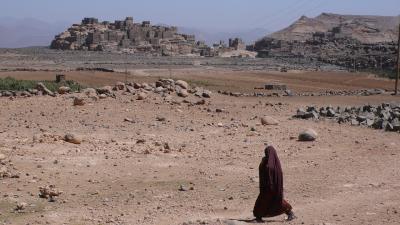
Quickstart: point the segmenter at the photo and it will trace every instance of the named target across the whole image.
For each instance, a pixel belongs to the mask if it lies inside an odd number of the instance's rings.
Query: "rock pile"
[[[378,95],[386,93],[386,91],[382,89],[363,89],[359,90],[327,90],[323,92],[309,92],[295,94],[298,96],[365,96]]]
[[[41,198],[45,198],[52,202],[55,201],[55,197],[61,196],[62,192],[56,189],[55,186],[56,185],[48,185],[50,186],[39,187],[39,197]]]
[[[5,154],[1,154],[0,152],[0,180],[6,178],[19,178],[19,174],[17,173],[15,168],[13,166],[10,160],[7,160],[7,156]]]
[[[369,127],[371,128],[394,132],[400,132],[400,104],[391,103],[383,103],[377,106],[370,105],[366,105],[358,107],[337,107],[335,108],[331,106],[323,107],[319,108],[314,106],[308,106],[306,110],[304,109],[298,109],[296,115],[293,116],[296,118],[303,119],[307,119],[318,120],[321,118],[325,118],[330,119],[336,121],[341,124],[343,123],[347,123],[352,125]]]
[[[31,89],[22,92],[12,91],[0,91],[0,96],[9,97],[15,97],[19,96],[30,97],[35,95],[39,96],[44,95],[49,95],[54,97],[65,94],[74,94],[72,104],[75,106],[84,106],[86,103],[86,97],[94,100],[103,99],[110,97],[115,98],[117,92],[122,92],[127,95],[133,95],[137,96],[137,100],[146,100],[150,92],[158,94],[167,99],[171,99],[173,94],[182,98],[186,98],[192,95],[201,98],[200,102],[192,104],[205,104],[204,98],[211,98],[212,92],[200,87],[196,87],[192,88],[186,81],[169,79],[160,79],[154,83],[140,83],[132,82],[128,83],[118,82],[113,86],[106,86],[95,89],[91,88],[88,88],[81,90],[80,94],[75,96],[76,93],[71,93],[71,89],[68,87],[60,87],[57,92],[52,92],[42,83],[38,83],[37,89]]]
[[[34,89],[28,89],[24,91],[15,91],[1,90],[0,93],[0,97],[26,97],[39,96],[46,95],[53,96],[53,97],[57,95],[53,92],[52,92],[46,88],[41,90],[36,88]],[[46,87],[42,84],[43,85],[39,86],[41,88]]]
[[[174,94],[179,97],[186,98],[190,96],[191,94],[197,97],[202,98],[210,98],[212,94],[211,91],[199,87],[191,88],[187,82],[182,80],[164,79],[160,79],[154,83],[127,83],[124,87],[120,81],[113,90],[123,91],[129,94],[137,95],[137,100],[145,100],[150,92],[161,95],[161,96],[166,98]],[[111,94],[111,91],[106,93]]]
[[[227,95],[237,97],[274,97],[297,96],[367,96],[378,95],[386,93],[386,91],[382,89],[362,89],[358,90],[328,90],[321,92],[305,92],[295,93],[290,90],[288,90],[277,92],[268,93],[262,92],[244,93],[238,92],[218,91],[218,93],[225,95]]]

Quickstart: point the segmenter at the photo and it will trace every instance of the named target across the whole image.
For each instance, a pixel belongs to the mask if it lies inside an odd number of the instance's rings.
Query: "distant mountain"
[[[275,39],[282,40],[291,41],[295,40],[302,41],[312,38],[312,35],[317,32],[327,32],[335,28],[339,29],[341,34],[346,37],[350,37],[364,43],[370,43],[389,42],[397,40],[398,32],[398,25],[400,20],[400,16],[381,16],[347,15],[343,15],[328,13],[324,13],[314,18],[309,18],[305,16],[302,17],[287,28],[274,33],[268,36]]]
[[[201,40],[205,42],[210,45],[214,43],[219,43],[220,39],[228,43],[229,38],[236,38],[236,37],[240,38],[247,44],[253,43],[265,35],[270,34],[269,30],[263,28],[245,29],[240,29],[232,31],[222,31],[214,30],[214,31],[207,29],[190,28],[186,27],[178,27],[178,31],[183,33],[192,34],[196,35],[196,40]]]
[[[62,22],[49,23],[34,19],[30,18],[18,19],[8,17],[0,18],[0,48],[16,48],[34,46],[48,46],[49,44],[56,34],[60,33],[68,27],[68,23]]]

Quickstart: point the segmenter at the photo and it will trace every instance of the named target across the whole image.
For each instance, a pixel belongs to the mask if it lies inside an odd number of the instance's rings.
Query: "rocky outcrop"
[[[396,132],[400,132],[400,104],[390,103],[383,103],[380,105],[366,105],[358,107],[334,107],[330,106],[318,108],[314,106],[308,106],[306,110],[304,109],[298,109],[296,115],[294,115],[294,118],[316,120],[327,119],[335,121],[341,124],[346,123],[350,124],[354,126],[361,126],[368,127],[376,129],[381,129],[387,131]]]
[[[114,51],[123,51],[133,53],[139,52],[160,55],[171,55],[194,54],[200,55],[205,54],[211,49],[202,42],[196,42],[194,35],[182,34],[178,33],[177,27],[157,26],[152,26],[148,20],[141,23],[134,23],[133,17],[128,17],[124,20],[111,23],[107,21],[100,22],[95,18],[87,18],[83,19],[81,24],[74,24],[66,31],[56,36],[51,45],[51,49],[70,50]]]
[[[268,36],[274,39],[288,41],[296,41],[303,42],[314,38],[315,34],[329,33],[334,36],[338,37],[347,37],[358,41],[362,43],[369,44],[392,42],[393,40],[397,40],[397,30],[399,23],[399,17],[387,16],[348,15],[344,15],[328,13],[324,13],[314,18],[310,18],[303,16],[298,20],[288,27],[272,34]]]
[[[353,69],[393,69],[395,64],[396,43],[398,32],[398,25],[399,17],[373,16],[357,16],[330,14],[324,13],[315,18],[308,18],[304,16],[289,27],[265,37],[255,43],[254,50],[258,52],[259,57],[307,58],[313,61],[319,61]]]

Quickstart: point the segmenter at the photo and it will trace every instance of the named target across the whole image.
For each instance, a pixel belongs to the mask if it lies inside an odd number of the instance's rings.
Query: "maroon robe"
[[[271,145],[265,149],[265,156],[260,164],[259,169],[260,193],[256,201],[253,212],[254,216],[258,218],[267,217],[272,217],[280,215],[284,213],[289,213],[292,208],[290,204],[286,202],[283,198],[283,175],[281,166],[280,161],[277,154],[275,149]]]

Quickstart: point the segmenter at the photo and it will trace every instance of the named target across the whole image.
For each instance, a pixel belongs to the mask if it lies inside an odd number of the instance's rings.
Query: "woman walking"
[[[253,213],[256,218],[257,222],[263,222],[262,217],[273,217],[281,215],[285,213],[288,217],[287,218],[288,221],[293,220],[295,217],[292,211],[292,207],[283,197],[283,175],[281,165],[276,151],[273,146],[268,146],[265,150],[265,156],[262,160],[259,167],[259,171],[260,193],[256,201],[254,208]]]

